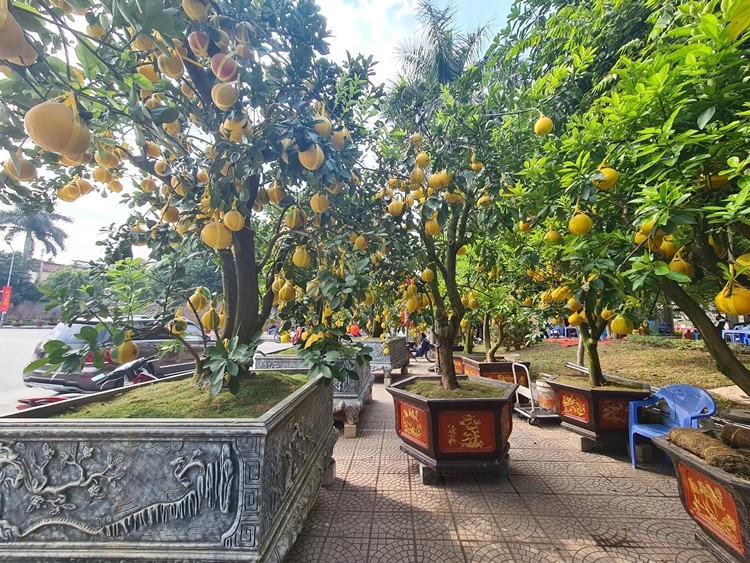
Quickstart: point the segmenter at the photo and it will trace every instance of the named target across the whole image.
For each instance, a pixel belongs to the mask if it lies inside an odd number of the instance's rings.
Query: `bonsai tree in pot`
[[[7,49],[2,99],[8,115],[2,126],[2,146],[7,152],[2,196],[41,206],[72,205],[79,197],[119,197],[134,211],[127,224],[112,232],[108,255],[113,261],[130,255],[132,246],[145,246],[156,259],[182,249],[214,251],[222,273],[222,323],[217,336],[248,347],[263,326],[275,302],[296,301],[296,287],[314,278],[310,270],[292,265],[295,250],[301,246],[321,264],[349,233],[322,233],[320,226],[347,219],[351,206],[366,206],[367,192],[356,169],[357,145],[367,132],[360,125],[372,109],[379,92],[370,82],[372,59],[349,58],[342,67],[327,60],[326,25],[313,2],[283,2],[268,12],[250,4],[193,2],[176,3],[153,2],[148,7],[90,6],[85,1],[63,9],[43,6],[38,13],[2,4],[6,25],[27,30]],[[336,276],[327,283],[320,303],[342,309],[351,303],[334,298],[347,290],[362,299],[365,286],[344,282],[349,264],[344,261]],[[197,374],[218,389],[225,374],[199,358]],[[327,330],[317,344],[321,349],[337,346],[338,333]],[[295,276],[279,289],[272,286],[286,266]],[[124,342],[127,326],[112,332],[115,345]],[[325,374],[342,375],[338,363],[330,361]],[[54,117],[62,125],[54,133],[43,125]],[[69,17],[82,25],[70,26]],[[37,171],[55,171],[54,177]],[[102,352],[94,349],[96,362]]]

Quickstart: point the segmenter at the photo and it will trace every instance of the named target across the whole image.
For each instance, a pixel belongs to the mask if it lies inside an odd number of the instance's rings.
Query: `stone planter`
[[[408,385],[420,380],[439,380],[439,377],[416,376],[390,386],[386,389],[394,398],[396,432],[402,440],[401,450],[420,461],[423,483],[434,482],[437,473],[507,473],[509,454],[508,439],[512,430],[512,404],[515,385],[493,380],[482,380],[484,384],[501,387],[506,391],[501,398],[453,399],[428,399],[404,390]],[[459,376],[459,380],[466,380],[467,376]]]
[[[400,369],[402,375],[406,375],[410,359],[410,354],[405,337],[395,337],[388,340],[372,339],[362,339],[362,342],[368,346],[373,350],[371,354],[372,359],[371,364],[372,371],[383,371],[385,385],[390,384],[392,371],[396,369]],[[385,355],[383,351],[386,344],[389,349],[389,354]]]
[[[629,401],[645,399],[651,395],[650,390],[629,390],[600,388],[590,389],[550,380],[546,382],[555,390],[557,411],[562,421],[562,426],[578,434],[591,442],[607,444],[620,444],[624,446],[627,442],[628,434]]]
[[[653,438],[653,443],[670,457],[675,469],[681,501],[685,509],[701,528],[695,537],[722,561],[750,563],[748,548],[750,544],[750,483],[720,469],[708,465],[700,458],[673,444],[665,436]]]
[[[321,385],[320,378],[313,380],[257,419],[81,420],[19,419],[59,411],[60,404],[32,409],[0,421],[0,464],[5,486],[0,491],[0,559],[7,561],[57,562],[67,560],[92,563],[109,561],[226,561],[281,562],[298,535],[324,478],[331,478],[333,445],[338,437],[331,420],[332,387]]]
[[[333,411],[335,419],[344,419],[344,438],[357,438],[359,418],[363,405],[371,402],[374,379],[369,362],[361,366],[354,365],[359,379],[348,378],[344,381],[334,380],[332,384],[333,390]],[[265,356],[257,356],[254,361],[254,371],[261,371],[266,370],[289,373],[306,373],[311,366],[296,355],[274,354],[269,354]]]
[[[506,361],[492,362],[486,362],[479,359],[468,357],[462,357],[463,370],[461,373],[472,376],[477,376],[514,383],[512,367],[513,362]],[[517,372],[518,378],[518,383],[524,387],[528,387],[528,383],[525,372],[519,368]],[[523,364],[528,368],[531,364],[528,362],[518,362]]]

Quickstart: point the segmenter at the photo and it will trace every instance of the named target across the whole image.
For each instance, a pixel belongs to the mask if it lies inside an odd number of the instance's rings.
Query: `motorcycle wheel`
[[[435,361],[435,350],[431,348],[427,350],[426,351],[424,355],[424,356],[428,361],[433,362]]]

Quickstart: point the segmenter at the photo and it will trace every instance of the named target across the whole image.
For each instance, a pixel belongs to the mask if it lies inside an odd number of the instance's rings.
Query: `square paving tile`
[[[381,384],[376,384],[373,403],[364,408],[358,439],[339,439],[334,450],[337,463],[337,477],[332,487],[322,489],[301,533],[284,563],[308,563],[349,561],[356,563],[639,563],[647,562],[716,563],[716,559],[694,540],[695,525],[680,504],[675,478],[668,468],[657,465],[634,471],[623,452],[578,452],[571,445],[566,429],[515,424],[511,442],[510,477],[445,475],[434,485],[422,485],[418,463],[400,450],[400,442],[393,428],[392,400]]]

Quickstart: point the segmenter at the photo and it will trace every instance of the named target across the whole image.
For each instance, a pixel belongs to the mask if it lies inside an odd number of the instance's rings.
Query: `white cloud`
[[[331,58],[336,61],[345,60],[347,50],[352,54],[373,55],[378,64],[375,68],[376,73],[375,82],[387,82],[395,76],[397,68],[395,53],[396,44],[404,38],[413,35],[416,29],[415,9],[417,4],[416,0],[318,0],[323,15],[327,18],[328,26],[332,36],[329,40],[331,49]]]

